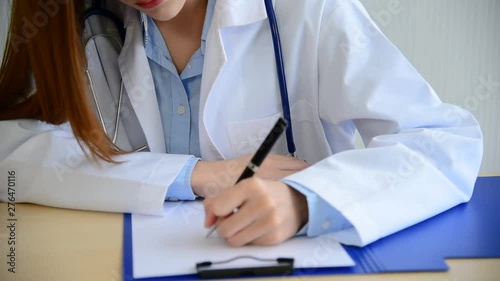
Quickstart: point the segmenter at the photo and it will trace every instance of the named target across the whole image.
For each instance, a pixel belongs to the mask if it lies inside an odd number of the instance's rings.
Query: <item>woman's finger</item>
[[[269,171],[261,171],[258,175],[263,178],[265,179],[272,180],[279,180],[284,178],[288,176],[297,172],[298,171],[282,170],[273,170]]]
[[[234,247],[240,247],[252,243],[257,240],[264,236],[272,230],[274,225],[272,221],[269,218],[269,216],[264,216],[255,221],[243,230],[239,232],[235,235],[227,239],[228,244]]]
[[[220,221],[220,223],[217,229],[219,235],[225,238],[229,238],[233,236],[247,227],[266,213],[267,210],[264,208],[260,208],[256,200],[252,200],[247,202],[240,207],[237,212]]]
[[[292,170],[297,171],[302,170],[308,167],[309,165],[304,161],[291,157],[282,156],[283,158],[276,159],[272,159],[268,162],[265,161],[262,166],[265,168],[271,168],[279,170]]]
[[[268,231],[263,235],[260,236],[255,239],[252,240],[249,244],[261,246],[271,246],[276,245],[284,241],[289,237],[283,236],[281,230],[280,232],[278,228],[273,231]]]
[[[243,205],[246,200],[248,200],[248,197],[252,195],[251,193],[246,190],[249,188],[244,188],[245,185],[248,185],[248,181],[254,181],[256,180],[251,178],[242,181],[233,188],[227,189],[221,192],[221,194],[213,198],[204,201],[204,207],[206,216],[205,219],[205,225],[213,225],[214,217],[219,218],[227,217],[233,213],[235,209],[236,209]]]

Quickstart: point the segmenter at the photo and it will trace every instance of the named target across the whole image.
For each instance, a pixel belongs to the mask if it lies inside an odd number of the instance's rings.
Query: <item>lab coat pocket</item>
[[[298,158],[305,160],[310,164],[313,164],[323,159],[331,154],[331,150],[327,141],[326,140],[317,111],[311,103],[305,100],[299,100],[291,107],[291,111],[294,139],[297,151],[296,152]]]
[[[267,117],[262,118],[229,123],[228,126],[228,133],[234,158],[249,154],[252,154],[256,152],[271,130],[280,116],[281,118],[283,115],[281,112]],[[286,140],[283,134],[275,145],[271,152],[274,154],[286,154]]]
[[[307,160],[310,163],[314,163],[332,154],[323,132],[318,115],[311,104],[305,100],[299,100],[292,105],[290,110],[293,128],[294,139],[297,151],[297,156],[301,159]],[[234,157],[255,153],[270,131],[276,122],[278,118],[283,116],[282,112],[267,117],[230,123],[228,125],[228,132]],[[271,153],[276,154],[287,155],[288,153],[286,138],[285,134],[283,134],[273,148]]]

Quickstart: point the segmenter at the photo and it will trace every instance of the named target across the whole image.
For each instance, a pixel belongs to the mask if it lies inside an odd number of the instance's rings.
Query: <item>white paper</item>
[[[160,277],[192,274],[196,274],[195,264],[199,262],[210,261],[214,262],[228,260],[240,256],[253,256],[264,259],[295,258],[295,268],[308,268],[354,266],[354,262],[339,243],[335,241],[331,235],[325,235],[314,238],[300,237],[289,240],[279,245],[270,247],[248,246],[237,248],[232,247],[214,233],[211,238],[205,238],[208,230],[203,227],[204,215],[202,202],[181,202],[175,203],[169,202],[164,205],[165,217],[159,217],[132,215],[132,230],[133,266],[134,278]],[[245,267],[258,265],[263,263],[248,259],[228,263],[226,267]]]

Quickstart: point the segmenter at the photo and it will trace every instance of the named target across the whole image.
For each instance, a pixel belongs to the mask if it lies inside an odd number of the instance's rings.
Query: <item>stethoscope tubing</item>
[[[276,64],[282,104],[283,115],[288,124],[286,131],[287,146],[289,154],[289,156],[296,156],[296,149],[294,140],[290,109],[284,63],[283,54],[281,44],[281,39],[275,12],[273,7],[272,0],[264,0],[268,17],[273,41]]]

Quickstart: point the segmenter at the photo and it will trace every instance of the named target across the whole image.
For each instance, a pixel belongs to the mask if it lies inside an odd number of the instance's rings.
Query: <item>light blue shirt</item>
[[[141,16],[144,29],[144,45],[153,76],[163,128],[167,153],[193,155],[176,179],[169,188],[166,196],[166,200],[194,200],[196,196],[192,191],[191,182],[191,174],[196,164],[201,158],[199,139],[199,114],[200,90],[204,60],[206,39],[213,15],[216,0],[209,0],[201,40],[201,48],[194,53],[185,69],[179,74],[176,69],[166,44],[158,28],[153,20],[143,14]],[[309,216],[309,222],[303,229],[299,231],[298,235],[306,234],[310,236],[314,236],[351,227],[348,221],[334,208],[304,186],[290,181],[282,181],[306,196],[308,204]]]

